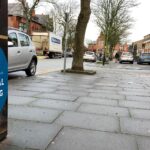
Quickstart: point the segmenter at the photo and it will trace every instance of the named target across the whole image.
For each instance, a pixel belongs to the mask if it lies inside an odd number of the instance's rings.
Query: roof
[[[21,16],[23,16],[23,9],[21,4],[19,3],[9,3],[8,6],[8,15]]]

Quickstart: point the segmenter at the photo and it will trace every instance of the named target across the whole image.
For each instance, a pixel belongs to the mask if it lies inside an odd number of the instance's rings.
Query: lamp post
[[[65,38],[65,44],[64,57],[64,74],[66,71],[66,60],[67,46],[67,39],[68,25],[68,21],[69,13],[67,11],[65,14],[65,33],[66,31]]]

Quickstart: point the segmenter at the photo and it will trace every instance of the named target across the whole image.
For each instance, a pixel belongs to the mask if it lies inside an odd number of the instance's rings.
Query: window
[[[30,44],[30,42],[28,36],[27,36],[24,34],[19,33],[19,35],[20,43],[22,47],[27,46],[31,45]]]
[[[10,33],[8,36],[8,41],[12,42],[14,47],[18,47],[18,41],[16,33]]]

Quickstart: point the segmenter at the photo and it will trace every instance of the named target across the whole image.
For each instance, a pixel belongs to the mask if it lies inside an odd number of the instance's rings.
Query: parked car
[[[32,42],[29,36],[26,34],[16,29],[12,28],[8,28],[8,63],[8,72],[23,71],[25,71],[26,75],[29,76],[34,76],[36,72],[37,61],[37,57],[35,47],[32,43]]]
[[[86,52],[85,53],[83,57],[84,62],[85,61],[89,61],[96,62],[96,54],[94,52],[88,51]]]
[[[133,54],[129,52],[123,52],[121,55],[120,59],[119,60],[120,63],[127,62],[131,63],[132,65],[134,62]]]
[[[146,63],[150,64],[150,53],[141,53],[137,59],[137,63],[140,64]]]

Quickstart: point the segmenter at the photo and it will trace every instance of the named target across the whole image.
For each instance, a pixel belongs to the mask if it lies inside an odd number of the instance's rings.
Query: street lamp
[[[64,74],[66,71],[66,60],[67,46],[67,38],[68,26],[68,22],[69,12],[66,12],[65,15],[65,33],[66,31],[65,38],[65,44],[64,57]]]

